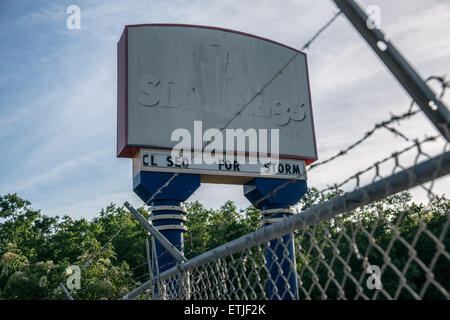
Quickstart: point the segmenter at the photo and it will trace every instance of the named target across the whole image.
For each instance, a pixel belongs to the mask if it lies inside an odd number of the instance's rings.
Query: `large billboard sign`
[[[183,144],[183,150],[190,148],[194,152],[201,152],[208,141],[216,140],[215,153],[242,154],[248,157],[254,157],[261,153],[261,149],[252,147],[252,137],[259,147],[264,139],[267,154],[276,155],[281,161],[296,162],[303,166],[316,160],[317,156],[308,75],[306,55],[297,50],[264,38],[219,28],[184,25],[153,25],[126,26],[118,45],[118,99],[117,156],[135,158],[140,167],[144,169],[143,150],[160,152],[158,158],[164,153],[180,145],[181,137],[184,132],[191,133],[189,137],[183,136],[183,140],[190,139],[190,145]],[[239,139],[243,139],[243,144],[239,144]]]

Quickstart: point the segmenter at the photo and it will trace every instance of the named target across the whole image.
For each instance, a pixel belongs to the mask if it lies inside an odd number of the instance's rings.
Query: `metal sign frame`
[[[253,39],[257,39],[288,49],[294,55],[300,55],[304,57],[305,61],[305,65],[307,89],[307,99],[309,106],[309,111],[311,124],[314,155],[309,157],[299,156],[292,154],[279,154],[279,159],[287,159],[304,160],[307,165],[317,160],[317,150],[315,134],[313,112],[312,110],[307,62],[306,58],[306,54],[296,49],[268,39],[245,33],[227,29],[205,26],[177,24],[145,24],[141,25],[130,25],[126,26],[124,31],[118,44],[118,88],[117,96],[118,100],[117,129],[117,157],[122,157],[133,158],[141,148],[146,148],[164,150],[171,150],[159,145],[133,144],[129,142],[129,121],[128,117],[129,107],[129,97],[128,58],[129,52],[128,43],[129,31],[131,28],[148,27],[167,27],[190,28],[195,28],[206,29],[241,35]],[[246,156],[253,155],[248,152],[244,152]]]
[[[140,148],[133,158],[133,177],[142,171],[157,172],[172,172],[194,174],[201,174],[201,182],[208,183],[231,184],[244,184],[256,177],[286,179],[307,180],[306,164],[304,160],[290,159],[279,159],[276,163],[271,163],[269,158],[263,159],[263,163],[250,164],[249,161],[242,162],[234,161],[233,163],[229,162],[223,162],[210,164],[202,163],[196,165],[192,159],[196,155],[193,153],[188,161],[182,158],[178,161],[172,158],[171,151]]]

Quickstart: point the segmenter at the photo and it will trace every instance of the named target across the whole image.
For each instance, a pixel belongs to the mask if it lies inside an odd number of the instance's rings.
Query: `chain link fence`
[[[379,130],[385,130],[411,144],[406,147],[376,161],[365,169],[356,172],[348,178],[320,190],[310,189],[309,194],[297,205],[287,210],[296,214],[284,216],[279,222],[268,221],[258,230],[233,240],[155,275],[151,279],[123,297],[123,299],[150,298],[159,299],[295,299],[309,300],[326,299],[450,299],[450,261],[449,246],[450,200],[435,190],[436,181],[450,173],[450,160],[448,123],[438,124],[444,134],[413,140],[393,125],[423,112],[412,102],[409,109],[403,114],[393,115],[388,119],[377,124],[356,141],[329,158],[310,165],[309,171],[329,163],[353,150]],[[438,81],[442,89],[438,99],[442,99],[449,84],[444,77],[432,76],[425,81]],[[253,203],[255,207],[263,201],[296,180],[289,180]],[[303,47],[306,48],[340,15],[340,11]],[[422,189],[424,198],[413,200],[409,191],[417,192]],[[171,183],[176,173],[150,199]],[[238,116],[239,112],[229,119],[229,123]],[[271,78],[260,91],[270,84]],[[291,60],[282,67],[287,68]],[[427,148],[432,143],[433,148]]]
[[[423,154],[422,145],[431,141],[439,143],[443,138],[434,138],[415,142],[412,148],[395,153],[366,170],[347,179],[345,183],[354,181],[356,186],[352,191],[344,193],[337,186],[320,191],[307,203],[303,203],[298,213],[277,223],[267,225],[256,231],[202,254],[158,275],[153,281],[148,281],[123,298],[135,298],[152,287],[161,299],[291,299],[295,298],[306,299],[448,299],[450,280],[450,255],[448,251],[450,240],[448,235],[450,201],[444,197],[433,193],[433,181],[450,173],[450,155],[448,142],[443,142],[444,152],[433,157]],[[428,196],[427,203],[414,203],[409,194],[401,192],[416,187],[425,189]],[[401,154],[415,152],[415,163],[406,169],[401,163]],[[383,178],[379,165],[389,161],[393,163],[390,174]],[[363,174],[372,175],[372,181],[364,186],[360,186]],[[294,245],[295,261],[290,260],[289,244]],[[298,289],[289,285],[288,279],[295,277]],[[280,280],[286,286],[280,288]]]

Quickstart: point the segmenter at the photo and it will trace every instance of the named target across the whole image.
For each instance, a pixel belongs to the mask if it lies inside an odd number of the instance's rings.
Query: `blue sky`
[[[153,23],[186,23],[218,26],[255,34],[299,48],[337,11],[332,1],[285,1],[282,6],[278,1],[111,1],[17,1],[1,0],[0,5],[0,138],[0,194],[16,192],[47,214],[91,218],[110,202],[122,203],[127,200],[136,205],[142,204],[132,191],[131,160],[115,158],[116,120],[116,44],[126,24]],[[307,50],[319,157],[325,159],[363,135],[373,124],[405,111],[409,105],[409,97],[342,16]],[[429,0],[425,8],[422,1],[404,1],[359,1],[365,7],[372,4],[380,6],[383,29],[423,77],[450,73],[449,1]],[[386,132],[380,132],[347,157],[311,172],[308,184],[320,187],[343,180],[357,169],[363,169],[376,160],[411,144]],[[192,197],[210,207],[217,207],[229,198],[243,208],[249,204],[242,195],[242,186],[204,185]],[[413,119],[402,123],[400,129],[412,138],[437,134],[422,114]],[[66,9],[71,3],[81,7],[81,30],[66,29]],[[436,185],[436,190],[444,193],[449,181],[447,177]],[[431,154],[442,151],[442,144],[437,143],[428,150]],[[449,104],[448,94],[444,100]]]

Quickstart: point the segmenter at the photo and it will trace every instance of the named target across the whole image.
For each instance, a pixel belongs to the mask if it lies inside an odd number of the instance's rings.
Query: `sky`
[[[32,206],[49,215],[69,215],[75,218],[92,218],[111,202],[121,205],[125,200],[138,207],[144,203],[132,192],[131,159],[116,158],[116,45],[126,24],[177,23],[215,26],[254,34],[299,48],[338,11],[332,1],[207,0],[181,1],[116,1],[60,1],[0,0],[0,158],[0,194],[16,193],[32,202]],[[307,50],[311,91],[319,159],[326,159],[360,138],[378,122],[389,119],[391,115],[406,112],[412,100],[342,14]],[[390,1],[360,0],[362,8],[375,4],[380,8],[381,26],[389,38],[423,78],[433,75],[443,76],[450,73],[450,1],[434,0]],[[438,134],[422,113],[395,125],[410,141],[381,129],[359,147],[344,157],[310,171],[307,184],[320,188],[342,181],[359,170],[413,143],[412,139]],[[208,207],[217,208],[227,200],[233,200],[240,209],[251,205],[243,196],[242,186],[203,184],[188,200],[198,200]],[[66,8],[74,3],[81,9],[81,30],[68,30]],[[441,140],[423,147],[431,156],[442,151],[445,144]],[[448,194],[449,177],[436,181],[433,191]],[[414,159],[415,153],[402,157],[402,165],[409,166]],[[417,200],[424,200],[424,192],[413,190]],[[449,106],[450,93],[442,99]],[[434,83],[430,83],[438,94],[440,88]],[[369,181],[373,176],[368,175],[363,181]],[[386,168],[385,176],[393,169]]]

